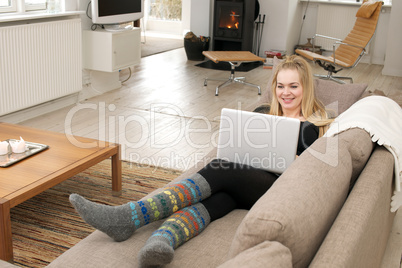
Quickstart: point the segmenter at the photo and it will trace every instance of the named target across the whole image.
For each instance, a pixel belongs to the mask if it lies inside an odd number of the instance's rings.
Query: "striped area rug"
[[[137,200],[156,189],[162,187],[181,173],[180,171],[157,168],[152,166],[140,165],[123,161],[122,171],[123,177],[123,190],[121,196],[115,198],[111,193],[111,164],[109,159],[100,163],[27,201],[11,209],[12,230],[13,234],[14,264],[21,267],[44,267],[57,257],[94,231],[92,227],[83,222],[69,202],[67,197],[72,193],[78,193],[90,200],[109,205],[119,205],[133,200]]]

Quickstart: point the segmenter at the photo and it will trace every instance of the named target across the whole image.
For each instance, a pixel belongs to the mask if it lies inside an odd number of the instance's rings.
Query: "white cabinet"
[[[83,30],[83,68],[107,72],[114,72],[139,64],[141,59],[141,33],[140,28],[134,28],[130,30],[120,31],[112,31],[98,30],[94,31],[88,30]]]

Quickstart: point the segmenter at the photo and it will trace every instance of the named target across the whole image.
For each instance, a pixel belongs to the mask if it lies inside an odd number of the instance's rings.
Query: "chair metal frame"
[[[202,51],[203,55],[215,63],[224,62],[228,62],[230,65],[230,74],[228,79],[215,78],[205,78],[204,82],[204,86],[207,86],[208,80],[225,81],[225,82],[221,84],[216,87],[215,96],[218,96],[220,88],[227,86],[233,83],[238,83],[258,88],[258,95],[261,95],[261,87],[257,85],[251,83],[245,82],[246,78],[244,77],[235,77],[235,73],[236,67],[238,67],[243,63],[253,62],[258,61],[265,61],[265,59],[257,56],[249,51]]]
[[[320,60],[315,60],[315,64],[316,63],[327,71],[329,71],[327,75],[314,74],[314,76],[318,77],[325,80],[332,80],[342,84],[346,83],[340,79],[350,80],[353,84],[353,78],[344,76],[334,76],[333,73],[337,73],[345,68],[350,69],[348,68],[353,68],[360,62],[362,58],[367,52],[366,48],[370,45],[371,41],[374,36],[370,39],[366,46],[367,47],[363,47],[351,44],[346,43],[341,39],[336,38],[323,35],[319,34],[315,34],[312,38],[313,51],[315,51],[315,38],[318,37],[327,39],[334,40],[332,54],[333,58],[333,62],[325,61],[324,63]],[[342,67],[336,63],[336,48],[340,45],[345,45],[354,47],[362,49],[362,51],[358,57],[354,64],[349,67]],[[340,67],[337,71],[336,68],[338,66]]]
[[[245,82],[246,78],[244,77],[235,77],[235,68],[240,66],[243,62],[232,62],[228,61],[231,66],[231,71],[228,79],[210,78],[205,78],[204,82],[204,86],[208,86],[207,85],[208,80],[215,81],[226,81],[216,87],[215,96],[219,96],[219,89],[223,87],[227,86],[233,83],[239,83],[250,86],[255,87],[258,89],[258,95],[261,95],[261,87],[257,85],[247,82]]]

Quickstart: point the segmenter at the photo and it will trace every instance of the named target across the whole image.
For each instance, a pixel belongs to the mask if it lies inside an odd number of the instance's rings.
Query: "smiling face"
[[[282,108],[283,114],[284,116],[289,117],[301,119],[302,117],[301,113],[303,92],[303,87],[300,81],[299,72],[295,69],[282,69],[277,73],[276,93],[277,99]]]

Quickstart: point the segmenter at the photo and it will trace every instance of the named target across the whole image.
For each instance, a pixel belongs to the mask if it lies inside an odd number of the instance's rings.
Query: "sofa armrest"
[[[217,268],[234,268],[238,267],[240,268],[244,267],[263,268],[292,268],[292,256],[290,250],[285,246],[278,242],[264,241],[264,242],[242,252],[238,255],[222,264]]]
[[[308,149],[299,156],[296,160],[280,177],[274,184],[258,201],[252,208],[238,228],[230,250],[228,257],[232,258],[244,251],[266,241],[277,241],[290,249],[294,267],[307,267],[316,253],[347,198],[352,175],[356,169],[361,170],[372,152],[373,144],[370,137],[366,131],[359,129],[352,129],[330,138],[320,138]]]
[[[392,154],[382,146],[377,146],[373,152],[366,166],[359,177],[348,198],[325,239],[309,267],[380,267],[383,256],[391,230],[395,214],[390,212],[390,203],[393,189],[394,161]]]

